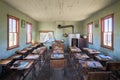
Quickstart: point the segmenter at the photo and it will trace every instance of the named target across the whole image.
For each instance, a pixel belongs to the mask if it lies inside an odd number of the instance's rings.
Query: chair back
[[[111,71],[116,71],[120,70],[120,62],[108,62],[106,66],[106,70]]]
[[[102,71],[100,72],[88,72],[88,75],[87,80],[109,80],[110,78],[111,72],[109,71],[104,71],[106,72]]]
[[[57,59],[59,60],[55,59],[57,60],[50,60],[50,67],[54,69],[55,68],[60,68],[64,69],[66,65],[66,59]]]

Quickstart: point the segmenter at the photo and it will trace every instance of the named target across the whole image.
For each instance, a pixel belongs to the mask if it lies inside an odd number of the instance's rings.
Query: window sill
[[[101,47],[111,50],[115,50],[114,49],[113,47],[105,46],[101,45]]]
[[[19,47],[19,45],[15,46],[9,47],[6,49],[9,50]]]

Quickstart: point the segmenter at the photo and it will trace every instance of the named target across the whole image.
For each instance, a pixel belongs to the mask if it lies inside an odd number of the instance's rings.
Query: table
[[[36,64],[39,63],[39,68],[40,70],[41,62],[40,55],[36,54],[31,54],[27,55],[24,59],[25,60],[34,60],[34,68]],[[37,66],[36,65],[35,72],[37,70]]]
[[[15,54],[11,56],[7,59],[16,59],[14,60],[18,59],[22,59],[22,54]]]
[[[90,54],[99,54],[101,52],[93,49],[88,48],[84,48],[82,49],[86,51]]]
[[[0,61],[0,65],[2,66],[6,66],[11,63],[13,59],[3,59],[1,60]]]
[[[32,52],[33,50],[33,48],[32,47],[28,47],[24,49],[28,51],[28,52]]]
[[[88,55],[92,58],[94,58],[94,56],[101,53],[101,52],[93,49],[87,48],[83,48],[83,50],[87,52]]]
[[[9,74],[8,72],[12,72],[11,71],[10,67],[12,63],[13,59],[4,59],[0,60],[0,66],[2,66],[2,71],[0,75],[0,77],[3,77],[7,72]],[[10,73],[10,75],[11,74],[13,73]]]
[[[87,54],[77,53],[73,56],[75,56],[75,59],[82,60],[86,60],[90,58]]]
[[[28,55],[23,59],[27,59],[30,60],[28,59],[33,60],[38,60],[39,59],[39,55],[37,54],[30,54]]]
[[[81,51],[82,50],[76,47],[70,47],[69,46],[71,55],[69,56],[73,57],[75,53],[80,53]]]
[[[110,56],[104,55],[96,55],[95,57],[100,61],[113,61],[113,60]]]
[[[27,51],[29,50],[23,49],[25,50],[21,50],[17,51],[17,54],[22,54],[23,56],[23,58],[27,56],[29,52]]]
[[[66,64],[66,60],[64,56],[64,54],[56,53],[52,54],[51,53],[50,60],[50,67],[53,69],[60,68],[64,69]]]
[[[80,48],[74,47],[70,47],[70,51],[73,53],[77,53],[81,52]]]
[[[104,70],[104,68],[100,62],[98,61],[80,61],[82,60],[79,61],[80,65],[79,67],[82,73],[85,74],[86,74],[91,71],[99,71]]]
[[[34,61],[32,60],[19,60],[15,61],[11,67],[10,68],[10,69],[17,70],[21,72],[21,75],[19,79],[23,78],[21,79],[24,80],[28,74],[32,71],[33,75],[35,74],[33,70],[34,70],[33,67],[34,69],[33,65]],[[33,78],[33,77],[32,76],[32,78]]]
[[[101,62],[102,65],[105,66],[106,66],[106,62],[110,61],[114,61],[111,57],[106,55],[100,54],[98,55],[96,55],[95,58],[96,59]]]
[[[20,53],[24,54],[28,51],[26,50],[19,50],[18,53]]]

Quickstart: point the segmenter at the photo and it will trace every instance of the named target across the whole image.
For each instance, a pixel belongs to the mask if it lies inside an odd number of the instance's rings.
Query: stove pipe
[[[74,35],[74,26],[72,25],[67,25],[63,26],[59,25],[58,26],[59,29],[63,28],[67,28],[72,27],[72,32]]]

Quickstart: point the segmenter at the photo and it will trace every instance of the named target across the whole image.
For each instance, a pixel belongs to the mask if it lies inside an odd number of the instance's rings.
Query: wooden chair
[[[50,71],[53,75],[54,73],[54,71],[57,70],[62,70],[63,71],[63,75],[67,74],[66,73],[65,69],[66,67],[66,59],[62,59],[56,60],[58,59],[54,60],[50,60]]]
[[[110,78],[111,72],[109,71],[103,71],[99,72],[88,72],[88,74],[84,76],[83,77],[84,80],[109,80]]]
[[[64,69],[66,66],[66,59],[57,59],[59,60],[55,59],[57,60],[50,60],[50,68],[55,69],[55,68],[59,68]]]
[[[108,62],[106,65],[106,70],[108,71],[112,71],[112,75],[111,75],[114,80],[116,80],[120,79],[120,62]]]

